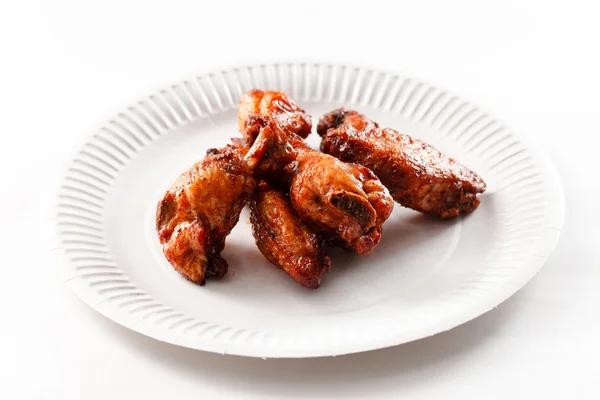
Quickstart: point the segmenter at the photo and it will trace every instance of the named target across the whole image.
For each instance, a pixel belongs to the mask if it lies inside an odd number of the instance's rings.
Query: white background
[[[598,163],[600,159],[600,4],[592,0],[562,2],[561,6],[549,1],[418,1],[386,3],[371,0],[353,3],[320,1],[274,2],[132,2],[104,1],[3,2],[0,6],[0,144],[2,276],[0,283],[0,398],[93,399],[246,397],[250,398],[338,398],[468,399],[545,398],[600,399],[600,221]],[[291,360],[261,360],[209,354],[160,343],[116,325],[82,304],[58,279],[53,257],[52,216],[55,189],[65,163],[80,142],[118,108],[173,82],[205,70],[259,61],[290,60],[350,62],[396,70],[443,87],[492,111],[516,130],[530,136],[549,152],[559,171],[566,194],[566,221],[561,240],[546,266],[530,284],[492,312],[447,333],[402,346],[362,354],[323,359]]]

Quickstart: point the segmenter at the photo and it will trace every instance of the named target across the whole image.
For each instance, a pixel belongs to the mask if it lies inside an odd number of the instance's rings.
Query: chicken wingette
[[[352,111],[341,108],[323,116],[318,123],[317,132],[322,136],[321,150],[338,158],[343,161],[358,163],[372,170],[388,189],[394,199],[403,206],[445,219],[470,213],[476,209],[480,202],[476,195],[485,192],[486,184],[479,175],[426,143],[388,128],[382,129],[377,124],[356,111]]]

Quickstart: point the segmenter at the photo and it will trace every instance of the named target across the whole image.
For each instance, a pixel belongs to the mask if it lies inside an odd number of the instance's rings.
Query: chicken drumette
[[[314,233],[301,221],[292,207],[288,195],[280,190],[261,183],[255,196],[250,200],[251,218],[253,233],[257,245],[262,254],[272,263],[280,267],[302,286],[313,289],[319,288],[322,275],[330,270],[330,258],[326,255],[324,241],[320,236]]]
[[[355,111],[348,111],[341,108],[323,116],[318,123],[317,131],[322,137],[321,150],[344,161],[358,163],[372,170],[388,189],[395,200],[406,207],[443,218],[449,218],[469,213],[477,208],[480,201],[476,196],[486,190],[484,180],[475,173],[426,143],[391,129],[381,129],[377,124]]]
[[[238,123],[240,131],[247,141],[253,141],[254,137],[248,140],[246,129],[246,122],[251,115],[258,116],[269,117],[277,121],[285,131],[296,134],[302,138],[306,138],[310,134],[312,127],[311,117],[307,114],[297,105],[295,101],[284,92],[276,91],[265,91],[253,89],[242,96],[238,112]]]
[[[158,204],[156,216],[156,225],[164,254],[175,270],[191,281],[204,286],[206,278],[221,278],[227,272],[228,264],[220,255],[225,243],[225,239],[238,221],[241,211],[255,187],[255,183],[250,166],[250,161],[244,158],[245,150],[240,147],[230,145],[222,149],[210,149],[203,160],[196,163],[177,179]]]
[[[316,233],[323,236],[329,243],[347,248],[361,255],[367,255],[376,247],[380,240],[383,222],[389,217],[393,207],[393,200],[386,189],[369,169],[357,164],[345,163],[329,155],[312,150],[295,134],[283,129],[278,121],[265,117],[253,117],[247,119],[245,126],[246,132],[259,132],[256,142],[266,142],[271,145],[259,145],[270,150],[263,152],[261,162],[268,168],[256,167],[262,171],[279,170],[278,180],[289,185],[289,193],[292,204],[302,221]]]

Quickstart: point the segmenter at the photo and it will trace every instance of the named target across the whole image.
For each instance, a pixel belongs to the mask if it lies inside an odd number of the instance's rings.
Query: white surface
[[[260,357],[302,357],[335,356],[397,345],[449,330],[494,308],[527,283],[538,272],[554,248],[564,221],[564,194],[554,166],[545,155],[523,137],[470,102],[411,77],[340,65],[275,63],[259,66],[236,65],[234,70],[218,71],[172,84],[118,112],[88,138],[67,169],[60,189],[57,216],[61,277],[78,296],[97,311],[132,330],[166,342],[218,353]],[[246,211],[228,238],[223,255],[230,264],[229,274],[219,282],[210,281],[203,289],[181,277],[164,258],[155,228],[156,206],[173,180],[203,156],[208,149],[223,146],[236,133],[239,98],[254,87],[284,91],[298,101],[314,119],[342,105],[365,113],[384,127],[392,126],[432,145],[469,166],[485,178],[487,188],[477,212],[465,218],[438,222],[398,206],[384,225],[383,240],[368,259],[342,251],[331,251],[332,271],[325,276],[319,291],[307,291],[273,266],[256,249]],[[314,132],[307,140],[318,148],[319,138]]]
[[[372,1],[354,6],[327,5],[323,2],[304,2],[278,22],[278,12],[250,2],[243,5],[212,4],[208,15],[205,8],[177,2],[161,5],[107,1],[93,5],[63,1],[0,6],[0,37],[3,60],[0,66],[0,116],[4,142],[0,159],[3,184],[2,208],[3,278],[0,282],[2,398],[129,399],[137,395],[159,400],[176,390],[180,398],[234,397],[257,398],[403,397],[407,399],[474,398],[533,398],[596,399],[600,397],[600,312],[600,257],[597,241],[600,236],[597,177],[600,89],[598,49],[600,32],[599,6],[592,1],[575,1],[561,7],[541,1],[467,2],[411,2],[393,7]],[[50,246],[52,194],[65,162],[74,148],[63,145],[77,142],[110,115],[146,91],[203,69],[256,59],[264,55],[320,57],[352,61],[358,59],[425,78],[482,105],[547,148],[559,170],[567,197],[566,222],[560,242],[548,263],[528,286],[495,310],[453,331],[414,343],[368,353],[317,360],[256,360],[191,351],[151,340],[108,321],[78,300],[58,279]],[[360,30],[348,26],[352,19],[361,21]]]

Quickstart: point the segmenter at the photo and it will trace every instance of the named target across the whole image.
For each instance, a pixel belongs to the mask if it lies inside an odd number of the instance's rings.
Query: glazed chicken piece
[[[238,111],[238,123],[240,131],[247,142],[253,142],[255,138],[248,139],[248,134],[245,128],[247,119],[253,115],[266,117],[270,117],[278,122],[283,130],[296,134],[302,138],[306,138],[310,134],[312,127],[311,117],[307,114],[297,105],[295,101],[284,92],[274,91],[265,91],[254,89],[243,95],[240,104]]]
[[[300,151],[292,168],[293,174],[290,189],[292,203],[302,219],[317,232],[321,233],[330,243],[347,248],[363,256],[370,254],[379,243],[382,231],[382,225],[390,215],[393,208],[393,201],[388,191],[369,169],[357,164],[345,163],[329,155],[313,151]]]
[[[282,129],[278,122],[267,117],[255,117],[247,119],[245,127],[248,132],[260,131],[256,142],[266,141],[273,146],[260,145],[261,149],[269,147],[270,151],[263,153],[260,162],[272,167],[283,168],[279,181],[289,185],[290,198],[293,206],[302,221],[314,232],[324,237],[329,243],[349,249],[360,255],[368,255],[380,242],[383,222],[389,217],[393,208],[393,200],[388,191],[368,168],[355,164],[345,163],[329,155],[312,150],[297,136]],[[257,170],[263,170],[262,166],[257,166]]]
[[[219,255],[224,247],[226,237],[238,221],[240,213],[255,188],[255,183],[249,163],[244,157],[245,150],[238,146],[230,145],[224,148],[208,150],[206,158],[196,163],[177,179],[158,204],[156,216],[156,225],[164,254],[175,270],[192,282],[204,285],[207,278],[221,278],[226,274],[229,264]]]
[[[254,238],[261,253],[273,264],[283,269],[293,279],[306,288],[315,289],[319,287],[323,275],[330,270],[330,258],[326,255],[324,240],[318,235],[314,233],[301,221],[292,207],[288,195],[282,191],[261,182],[258,191],[250,201],[251,219]]]
[[[477,174],[429,145],[406,134],[402,134],[392,129],[381,129],[377,124],[355,111],[347,111],[341,108],[323,116],[318,123],[317,131],[322,137],[321,150],[344,161],[358,163],[371,169],[389,190],[394,199],[403,206],[445,219],[469,213],[475,210],[480,202],[476,195],[485,191],[487,185]]]

